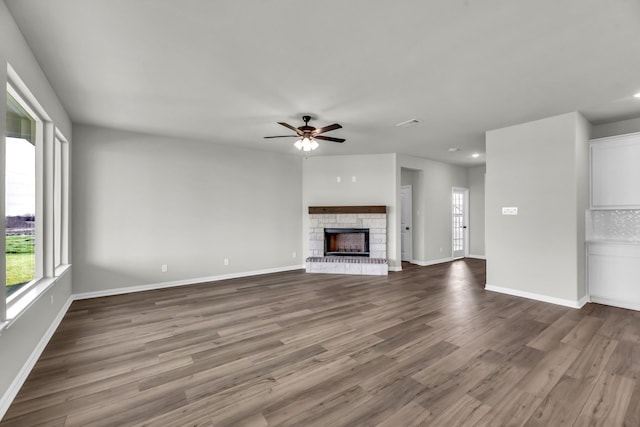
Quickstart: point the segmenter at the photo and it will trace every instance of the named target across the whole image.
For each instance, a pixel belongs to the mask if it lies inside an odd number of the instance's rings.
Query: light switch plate
[[[516,207],[502,207],[502,215],[518,215],[518,208]]]

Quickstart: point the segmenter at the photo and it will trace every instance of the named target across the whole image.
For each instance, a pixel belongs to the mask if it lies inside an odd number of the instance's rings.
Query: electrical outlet
[[[356,176],[352,176],[352,181],[354,184],[357,180]]]
[[[440,253],[444,252],[443,251],[443,249],[441,246],[440,248]]]
[[[228,266],[229,264],[229,258],[224,258],[223,263],[224,266]]]
[[[161,272],[166,273],[168,270],[168,266],[167,264],[163,264],[162,266],[161,264]]]
[[[296,251],[292,252],[292,258],[296,258],[297,256],[296,252],[294,252]]]
[[[54,302],[54,297],[52,294],[50,297],[50,302],[52,306]]]
[[[337,183],[341,183],[341,177],[339,176],[337,176],[336,181]]]

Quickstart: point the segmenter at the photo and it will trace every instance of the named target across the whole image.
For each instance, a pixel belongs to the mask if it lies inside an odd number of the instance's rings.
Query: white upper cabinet
[[[590,145],[591,157],[591,208],[596,209],[640,209],[640,133],[629,134],[592,140]]]

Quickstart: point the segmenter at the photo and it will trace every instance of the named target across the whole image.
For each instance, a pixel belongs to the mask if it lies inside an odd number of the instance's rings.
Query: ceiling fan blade
[[[299,135],[302,136],[302,131],[294,127],[293,126],[283,122],[279,122],[277,123],[295,132]]]
[[[339,124],[335,123],[335,124],[330,125],[314,130],[312,133],[314,136],[319,134],[338,129],[342,128],[343,127]]]
[[[313,137],[315,139],[329,141],[334,142],[341,143],[345,142],[345,139],[341,138],[337,138],[324,136],[320,135],[317,135]]]
[[[267,136],[263,137],[266,139],[275,138],[284,138],[291,137],[300,138],[300,136],[298,135],[283,135],[279,136]]]

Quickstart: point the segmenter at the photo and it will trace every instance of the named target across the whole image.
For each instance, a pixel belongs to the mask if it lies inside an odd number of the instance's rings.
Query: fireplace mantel
[[[381,206],[309,206],[309,214],[386,214],[386,206]]]

